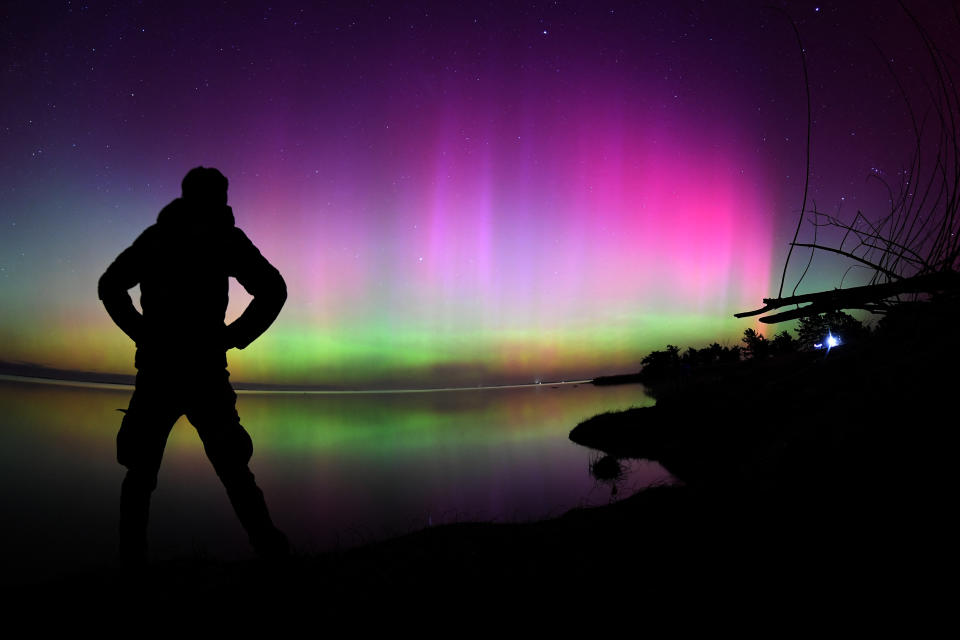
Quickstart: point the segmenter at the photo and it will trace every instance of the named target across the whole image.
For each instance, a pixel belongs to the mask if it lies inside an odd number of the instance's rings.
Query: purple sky
[[[357,386],[485,384],[579,377],[634,368],[644,353],[667,344],[735,343],[747,324],[729,316],[774,295],[802,196],[806,113],[798,47],[786,16],[765,6],[781,6],[796,22],[806,47],[813,104],[812,198],[822,210],[882,212],[888,199],[871,172],[896,182],[915,141],[886,59],[921,107],[928,65],[919,39],[896,2],[764,2],[732,2],[275,3],[253,9],[250,3],[10,3],[1,10],[0,225],[0,360],[96,371],[130,371],[133,348],[110,322],[95,296],[96,280],[110,261],[177,195],[183,173],[199,164],[219,167],[228,177],[238,223],[289,281],[291,301],[263,340],[230,360],[240,380]],[[949,1],[909,4],[942,44],[957,55],[956,24]],[[801,292],[837,286],[846,266],[819,257]],[[247,299],[235,286],[229,320]],[[797,253],[788,293],[808,256]]]

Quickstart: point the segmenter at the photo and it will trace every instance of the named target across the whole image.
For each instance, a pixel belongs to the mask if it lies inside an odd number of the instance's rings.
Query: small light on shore
[[[819,343],[816,343],[813,345],[815,349],[820,349],[826,347],[827,351],[841,344],[841,339],[837,336],[833,336],[831,331],[830,333],[828,330],[828,334],[823,342]]]

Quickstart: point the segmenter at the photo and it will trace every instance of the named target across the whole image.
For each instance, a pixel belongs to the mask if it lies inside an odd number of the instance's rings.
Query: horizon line
[[[342,389],[338,390],[326,389],[253,389],[243,388],[243,382],[234,387],[235,393],[249,395],[292,395],[296,394],[311,395],[360,394],[407,393],[424,393],[450,391],[473,391],[566,386],[592,383],[593,379],[584,379],[500,385],[468,386],[458,387],[378,389]],[[120,390],[133,390],[136,385],[128,383],[116,383],[76,380],[59,378],[6,374],[0,374],[0,381],[19,382],[81,388]]]

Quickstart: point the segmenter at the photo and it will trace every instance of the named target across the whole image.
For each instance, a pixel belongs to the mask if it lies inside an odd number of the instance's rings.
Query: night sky
[[[180,179],[194,165],[216,166],[231,180],[230,199],[238,224],[286,278],[290,299],[273,328],[246,351],[229,353],[234,381],[352,387],[424,387],[560,380],[635,370],[644,354],[665,345],[736,344],[747,323],[730,317],[775,294],[803,191],[806,106],[798,44],[783,9],[796,21],[807,51],[813,108],[812,197],[823,211],[884,212],[888,195],[870,174],[897,181],[915,141],[888,62],[922,106],[927,53],[896,2],[678,2],[418,2],[270,3],[9,3],[1,10],[0,143],[0,360],[87,371],[132,372],[134,346],[110,321],[96,295],[96,281],[105,268],[179,193]],[[951,4],[947,1],[910,4],[944,46],[957,49]],[[799,292],[838,287],[845,266],[819,256]],[[229,321],[250,298],[233,282]],[[788,293],[808,255],[796,253]],[[843,285],[858,284],[870,274],[853,271]]]

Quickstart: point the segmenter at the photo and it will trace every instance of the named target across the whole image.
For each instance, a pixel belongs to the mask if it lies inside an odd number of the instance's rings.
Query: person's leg
[[[235,407],[236,397],[224,370],[210,380],[196,385],[196,392],[186,416],[197,430],[202,441],[207,455],[224,485],[232,505],[256,552],[263,557],[281,557],[289,554],[287,538],[274,525],[270,517],[263,494],[248,466],[253,450],[252,440],[241,424]]]
[[[138,374],[137,385],[117,436],[117,458],[119,463],[128,469],[122,484],[119,531],[119,551],[121,563],[127,566],[138,566],[146,562],[149,509],[151,495],[157,484],[157,476],[169,432],[180,415],[175,407],[175,399],[160,386]]]

